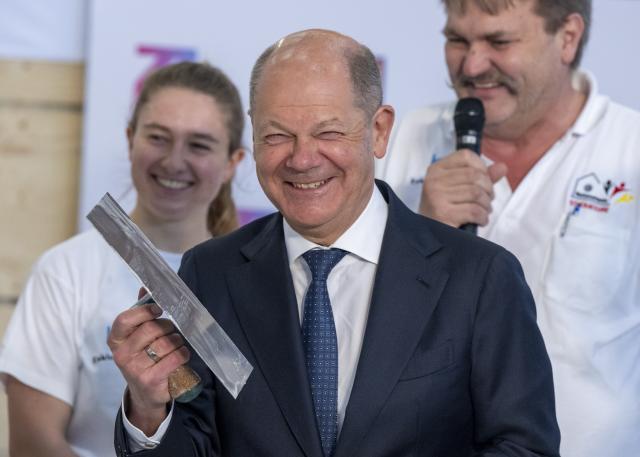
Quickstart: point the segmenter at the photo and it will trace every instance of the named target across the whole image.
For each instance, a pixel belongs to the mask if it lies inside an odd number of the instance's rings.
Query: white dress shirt
[[[320,246],[306,239],[298,233],[284,220],[284,236],[300,319],[302,324],[304,297],[312,278],[311,273],[301,254],[315,248],[323,249],[338,248],[349,252],[331,271],[327,280],[327,287],[334,317],[338,344],[338,429],[341,430],[346,409],[353,385],[365,331],[375,276],[388,215],[388,205],[375,185],[372,196],[365,209],[354,223],[330,247]],[[130,448],[132,452],[156,447],[164,435],[172,416],[173,404],[171,411],[152,437],[146,437],[143,432],[130,423],[123,410],[123,423],[128,434]]]
[[[306,251],[316,248],[339,248],[349,253],[332,269],[327,280],[327,286],[335,323],[338,345],[338,430],[341,429],[354,380],[365,331],[375,276],[388,214],[388,206],[376,186],[367,206],[356,222],[329,247],[320,246],[308,240],[293,230],[285,219],[284,224],[285,241],[298,307],[300,320],[302,324],[304,297],[312,279],[310,270],[302,256]]]

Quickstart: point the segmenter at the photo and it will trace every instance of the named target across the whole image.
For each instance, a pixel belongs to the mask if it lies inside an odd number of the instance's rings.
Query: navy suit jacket
[[[559,434],[555,416],[551,366],[536,323],[534,303],[518,261],[504,249],[486,241],[418,215],[406,208],[384,182],[376,183],[390,206],[362,349],[335,457],[427,456],[434,457],[505,456],[558,456]],[[233,399],[194,353],[191,363],[206,383],[203,393],[189,404],[177,404],[168,430],[158,448],[136,454],[148,456],[323,457],[305,366],[299,316],[284,241],[281,214],[274,214],[252,223],[223,238],[209,240],[185,254],[180,274],[255,368],[237,399]],[[129,455],[120,416],[116,424],[115,446],[120,456]]]

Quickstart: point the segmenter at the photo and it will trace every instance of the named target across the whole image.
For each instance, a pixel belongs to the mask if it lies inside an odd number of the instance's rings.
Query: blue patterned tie
[[[311,386],[316,418],[325,457],[329,457],[333,454],[337,440],[338,423],[337,414],[338,360],[338,352],[336,331],[326,281],[331,270],[346,254],[344,250],[336,249],[325,250],[316,249],[305,252],[303,256],[312,273],[312,280],[305,296],[302,329],[307,370]]]

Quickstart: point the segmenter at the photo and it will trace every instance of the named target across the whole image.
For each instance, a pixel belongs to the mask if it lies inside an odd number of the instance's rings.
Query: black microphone
[[[481,100],[471,97],[460,99],[456,104],[454,116],[454,121],[456,136],[456,150],[465,148],[471,150],[480,156],[480,147],[482,132],[485,120],[484,109]],[[475,234],[477,233],[477,224],[467,223],[460,226],[460,229]]]

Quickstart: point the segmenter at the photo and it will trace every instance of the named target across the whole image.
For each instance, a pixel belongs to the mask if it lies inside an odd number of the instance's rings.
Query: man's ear
[[[386,153],[389,140],[395,117],[395,112],[393,107],[389,105],[383,105],[378,108],[372,119],[373,129],[373,148],[375,157],[379,159],[383,157]]]
[[[561,40],[561,57],[564,64],[571,65],[575,60],[580,43],[585,31],[585,23],[583,17],[577,13],[571,13],[565,20],[562,26],[557,32],[560,40]]]

